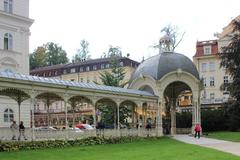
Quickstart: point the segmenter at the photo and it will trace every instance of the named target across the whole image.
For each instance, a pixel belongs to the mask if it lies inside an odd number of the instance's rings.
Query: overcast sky
[[[144,57],[147,58],[158,53],[152,46],[157,44],[162,35],[160,31],[165,26],[169,24],[178,26],[180,33],[186,32],[183,40],[176,50],[176,52],[182,53],[191,58],[195,53],[195,47],[196,41],[216,39],[213,35],[216,32],[221,32],[224,27],[234,18],[240,14],[240,0],[203,0],[199,1],[195,0],[168,0],[164,1],[160,0],[30,0],[30,18],[34,19],[35,21],[31,28],[30,47],[30,53],[39,46],[50,41],[57,43],[62,46],[67,53],[70,60],[80,45],[80,40],[85,39],[90,43],[89,48],[92,58],[99,58],[103,52],[107,51],[110,45],[122,47],[123,55],[130,53],[130,58],[139,61]]]

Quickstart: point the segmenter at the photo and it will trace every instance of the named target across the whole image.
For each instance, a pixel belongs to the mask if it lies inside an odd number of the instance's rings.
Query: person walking
[[[150,133],[152,126],[151,128],[151,123],[152,122],[148,121],[146,126],[147,132],[147,136],[148,138]]]
[[[19,127],[19,135],[18,140],[22,139],[21,138],[22,135],[25,140],[27,140],[27,139],[25,135],[25,128],[23,124],[23,121],[21,121]]]
[[[194,135],[195,139],[197,136],[199,140],[200,137],[201,127],[199,123],[198,122],[195,126],[195,130],[194,128],[195,132],[195,137]]]
[[[16,123],[17,122],[13,120],[11,126],[10,124],[10,128],[12,133],[12,140],[16,140],[16,136],[18,127]]]

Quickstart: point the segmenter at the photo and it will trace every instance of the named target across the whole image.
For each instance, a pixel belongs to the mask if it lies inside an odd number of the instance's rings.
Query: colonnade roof
[[[88,89],[106,91],[120,93],[124,93],[137,95],[148,96],[154,96],[154,97],[156,96],[148,92],[132,89],[131,89],[116,87],[109,86],[99,85],[92,83],[82,83],[74,81],[69,81],[51,78],[40,77],[27,75],[22,74],[18,73],[6,72],[0,72],[0,78],[5,78],[13,80],[17,80],[26,81],[30,83],[30,84],[36,82],[44,84],[51,84],[64,86],[75,87],[84,89]]]

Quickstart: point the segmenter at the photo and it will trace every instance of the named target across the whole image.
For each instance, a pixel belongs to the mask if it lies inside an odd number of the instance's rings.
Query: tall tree
[[[43,44],[43,45],[38,47],[31,55],[30,53],[30,69],[32,69],[46,66],[59,64],[63,64],[68,62],[67,54],[66,53],[62,48],[62,47],[52,42],[47,42],[49,43]]]
[[[228,84],[228,85],[230,89],[230,93],[233,98],[232,97],[232,101],[229,102],[227,109],[229,116],[229,126],[231,130],[235,130],[240,129],[240,21],[233,20],[232,24],[234,29],[233,30],[233,36],[230,41],[230,42],[227,46],[222,48],[222,52],[220,55],[222,61],[221,62],[221,66],[226,68],[227,72],[231,75],[232,81],[232,82]]]
[[[110,47],[110,48],[107,55],[109,56],[107,57],[111,57],[111,61],[110,68],[111,66],[111,71],[105,71],[101,73],[100,74],[100,78],[103,84],[108,86],[123,87],[129,82],[123,82],[124,76],[125,78],[125,73],[124,69],[120,64],[119,59],[121,55],[122,52],[121,52],[120,48],[114,48]],[[101,111],[102,115],[101,115],[103,119],[106,124],[113,124],[116,116],[117,114],[116,107],[107,105],[103,105],[99,110]],[[126,107],[122,107],[119,112],[120,116],[120,123],[124,125],[125,121],[129,116],[131,112],[131,110],[130,109]]]
[[[89,50],[88,45],[89,47],[89,42],[83,39],[83,41],[82,39],[80,43],[80,47],[81,48],[77,49],[77,53],[74,55],[73,60],[76,61],[87,60],[91,58],[91,55],[89,55]]]
[[[181,34],[179,33],[178,28],[177,26],[173,26],[169,24],[170,25],[168,25],[163,28],[162,28],[161,32],[165,34],[165,36],[160,40],[160,43],[161,43],[161,40],[164,44],[162,46],[158,46],[158,47],[162,47],[161,49],[165,50],[166,51],[174,51],[177,46],[179,45],[182,40],[184,36],[185,32]],[[162,44],[160,44],[158,44],[160,45]]]
[[[68,57],[67,59],[67,54],[65,50],[63,50],[61,46],[57,46],[59,45],[52,42],[48,42],[45,47],[46,49],[46,60],[48,65],[64,64],[69,62]]]
[[[39,47],[31,54],[30,55],[30,69],[33,69],[45,66],[47,65],[46,59],[46,55],[45,51],[46,51],[44,47],[41,46]]]
[[[125,76],[125,72],[123,66],[122,68],[119,61],[119,57],[117,56],[112,56],[111,59],[111,63],[110,65],[111,69],[110,73],[109,71],[105,71],[101,73],[100,74],[100,78],[103,84],[108,86],[123,87],[125,86],[127,82],[123,82],[123,80]]]

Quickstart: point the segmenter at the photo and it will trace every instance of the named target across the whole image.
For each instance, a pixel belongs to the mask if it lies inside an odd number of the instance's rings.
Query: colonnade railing
[[[148,130],[144,128],[135,128],[133,129],[108,129],[100,130],[96,129],[90,130],[74,130],[70,129],[58,130],[39,130],[25,129],[24,133],[25,137],[21,136],[19,141],[28,141],[55,140],[59,140],[63,139],[68,140],[81,139],[89,137],[98,136],[110,137],[131,136],[138,136],[142,137],[153,136],[158,136],[157,129],[154,128],[149,130]],[[0,128],[0,141],[17,141],[19,137],[20,133],[19,131],[14,131],[9,128]],[[15,140],[12,139],[15,134]]]

